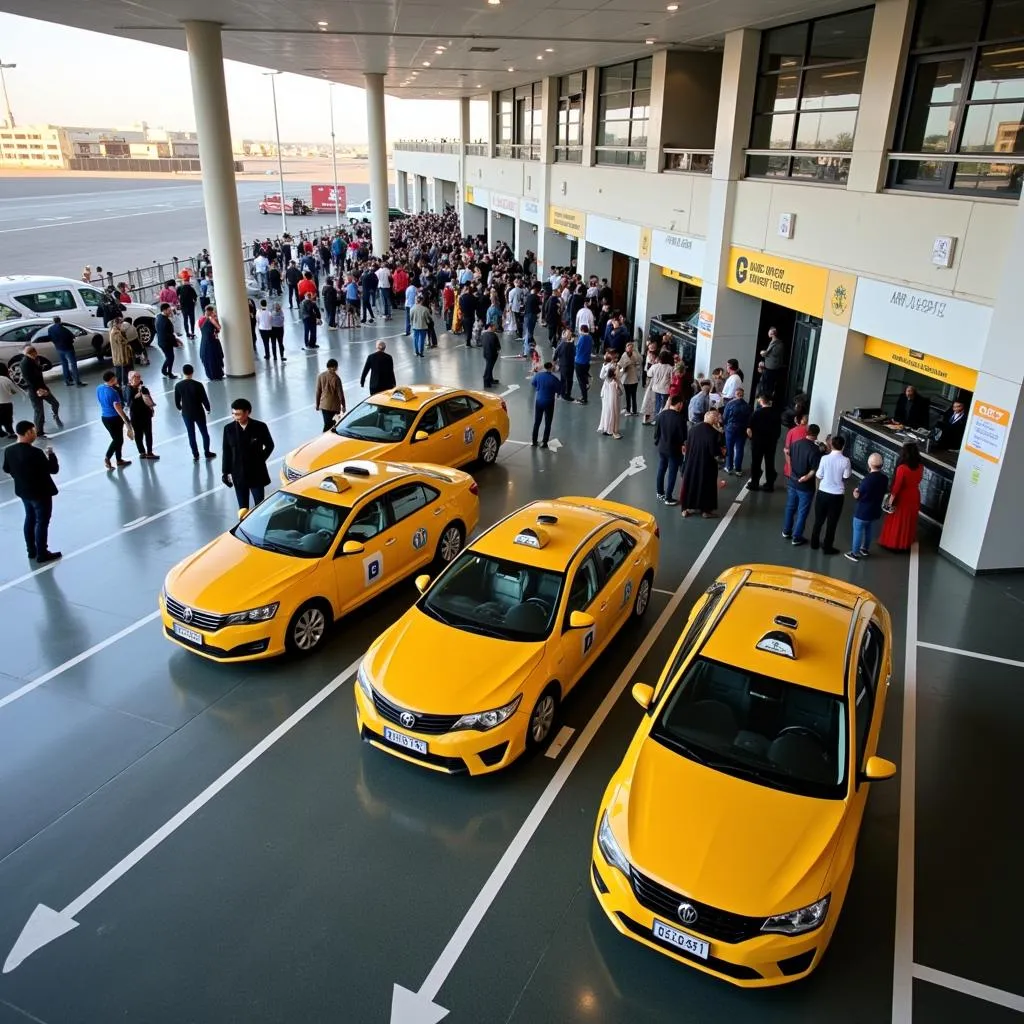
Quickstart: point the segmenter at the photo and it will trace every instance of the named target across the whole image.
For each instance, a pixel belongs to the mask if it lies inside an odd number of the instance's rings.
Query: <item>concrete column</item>
[[[597,133],[598,99],[598,93],[600,70],[596,67],[587,67],[586,72],[586,85],[584,103],[582,133],[582,166],[589,167],[595,164],[595,142]]]
[[[214,22],[185,21],[185,29],[202,174],[202,181],[210,251],[215,274],[216,302],[221,322],[226,374],[232,377],[250,376],[255,373],[242,256],[242,242],[225,84],[220,24]]]
[[[542,102],[543,120],[540,155],[540,162],[543,168],[554,162],[554,151],[557,138],[558,96],[558,77],[548,76],[542,80]]]
[[[867,59],[847,188],[852,191],[875,192],[884,186],[888,167],[886,155],[891,143],[899,102],[899,94],[911,31],[913,1],[909,0],[879,0],[875,5]]]
[[[864,355],[866,336],[825,319],[819,338],[809,413],[810,421],[822,427],[822,436],[835,430],[840,414],[859,406],[875,407],[883,394],[889,363]]]
[[[1024,348],[1020,343],[1020,268],[1024,255],[1024,203],[1018,202],[1014,231],[1003,262],[1004,270],[988,334],[973,401],[940,542],[940,550],[973,573],[1024,568],[1024,534],[1019,525],[1024,497]],[[967,451],[978,411],[993,437],[1001,439],[1001,447],[986,458]]]
[[[499,92],[491,90],[488,95],[488,114],[487,157],[494,158],[496,154],[496,147],[498,143],[497,130],[497,121],[499,106]]]
[[[743,175],[745,150],[749,136],[761,35],[754,30],[740,29],[727,34],[723,58],[712,179],[708,200],[706,253],[700,309],[708,314],[706,321],[711,327],[699,335],[695,371],[707,373],[715,366],[724,365],[728,358],[737,358],[749,378],[754,368],[760,302],[728,289],[729,259],[736,183]]]
[[[459,176],[456,186],[457,196],[455,203],[460,215],[460,231],[463,237],[466,233],[466,227],[464,211],[465,202],[464,202],[466,182],[466,148],[471,140],[471,101],[469,97],[459,97],[459,139],[460,143]]]
[[[662,155],[664,142],[663,127],[665,104],[670,101],[666,90],[668,59],[669,55],[667,50],[659,50],[652,55],[652,74],[650,112],[645,171],[659,173],[662,166]]]
[[[366,93],[368,132],[369,176],[371,208],[371,221],[374,253],[379,256],[389,251],[390,246],[389,227],[389,205],[386,142],[386,129],[384,95],[384,74],[367,72],[364,76]]]
[[[415,215],[423,212],[424,191],[425,177],[417,173],[413,175],[413,188],[412,211]]]
[[[396,170],[396,206],[407,212],[411,212],[408,197],[408,173],[403,170]]]
[[[645,343],[648,336],[648,322],[651,317],[663,313],[675,313],[679,284],[676,280],[663,275],[659,266],[641,258],[639,262],[637,281],[636,302],[634,317],[634,339],[636,335],[635,328],[642,328]]]

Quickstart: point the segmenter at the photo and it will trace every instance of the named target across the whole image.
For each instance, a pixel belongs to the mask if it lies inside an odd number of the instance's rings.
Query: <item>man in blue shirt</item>
[[[47,329],[47,335],[56,350],[60,360],[66,386],[76,385],[82,387],[86,386],[80,377],[74,345],[74,336],[68,328],[64,326],[59,316],[54,316],[52,325]]]
[[[558,377],[552,372],[553,365],[550,361],[545,363],[542,371],[533,377],[532,385],[536,392],[535,401],[535,416],[532,437],[532,446],[538,446],[538,435],[542,418],[544,422],[544,431],[543,440],[539,446],[547,449],[550,436],[552,420],[556,397],[562,389],[562,384]]]
[[[587,405],[590,375],[590,366],[593,342],[587,325],[583,324],[580,328],[580,333],[576,343],[574,367],[577,381],[581,391],[581,398],[576,400],[576,404]]]
[[[106,370],[103,375],[103,383],[97,387],[96,393],[101,412],[101,421],[111,438],[104,460],[104,465],[108,470],[114,468],[111,462],[111,457],[116,457],[116,466],[120,468],[130,465],[130,461],[122,459],[122,452],[125,428],[127,427],[128,439],[134,439],[134,433],[123,407],[122,394],[117,384],[116,373],[112,370]]]
[[[416,301],[418,290],[416,286],[410,282],[405,291],[405,303],[406,323],[405,336],[409,336],[411,332],[411,325],[410,316],[412,308],[416,305]]]
[[[735,389],[733,398],[725,404],[722,414],[722,418],[725,434],[726,455],[725,472],[732,475],[742,475],[742,464],[745,448],[746,432],[751,416],[751,409],[744,397],[744,389],[739,387]]]

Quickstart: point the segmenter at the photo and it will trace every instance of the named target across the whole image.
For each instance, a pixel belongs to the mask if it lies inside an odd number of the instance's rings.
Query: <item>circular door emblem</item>
[[[415,725],[416,721],[415,715],[408,711],[401,712],[400,718],[401,724],[407,728],[411,728]]]
[[[693,925],[698,919],[698,913],[695,907],[691,903],[682,902],[677,909],[678,916],[682,923],[689,925]]]
[[[412,539],[413,548],[418,550],[423,548],[426,544],[428,539],[428,531],[424,528],[418,528],[415,532]]]
[[[193,620],[193,610],[189,607],[184,607],[182,611],[182,619],[187,623],[191,623]]]

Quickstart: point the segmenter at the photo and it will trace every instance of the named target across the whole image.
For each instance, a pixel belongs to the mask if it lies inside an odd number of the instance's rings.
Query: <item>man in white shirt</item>
[[[559,291],[561,287],[562,277],[560,270],[550,275],[549,282],[553,291]]]
[[[738,361],[730,358],[727,362],[728,375],[723,385],[721,395],[723,402],[727,402],[735,397],[737,389],[743,387],[743,380],[740,374]]]
[[[833,436],[831,440],[831,451],[821,459],[816,474],[819,484],[815,502],[815,515],[811,540],[811,549],[818,549],[822,525],[824,525],[824,536],[821,548],[823,553],[829,555],[839,553],[834,543],[836,529],[843,507],[846,481],[851,477],[851,462],[843,453],[845,439],[841,436]]]
[[[265,355],[265,360],[269,360],[271,356],[270,352],[272,332],[272,315],[267,300],[262,299],[256,314],[256,326],[263,344]]]
[[[517,276],[514,281],[514,285],[509,291],[507,297],[508,307],[515,317],[517,338],[523,338],[524,316],[525,303],[527,292],[522,286],[522,280]]]
[[[254,258],[252,265],[252,269],[260,290],[267,291],[268,280],[269,262],[266,256],[261,254]]]
[[[382,264],[376,271],[376,275],[378,282],[378,293],[382,300],[384,316],[385,320],[390,320],[392,315],[392,277],[390,268],[386,264]]]
[[[587,305],[583,305],[578,312],[576,316],[575,329],[578,336],[582,325],[586,325],[590,333],[593,334],[595,327],[595,321],[593,313]]]

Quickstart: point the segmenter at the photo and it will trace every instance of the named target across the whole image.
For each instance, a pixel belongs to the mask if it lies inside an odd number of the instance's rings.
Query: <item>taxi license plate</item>
[[[201,633],[195,630],[190,629],[176,622],[172,624],[173,633],[181,638],[201,646],[203,643],[203,637]]]
[[[705,960],[709,958],[709,943],[674,928],[655,918],[652,929],[653,933],[656,938],[675,946],[681,950]]]
[[[386,740],[407,749],[423,754],[428,753],[428,746],[426,742],[421,740],[396,731],[385,726],[384,731],[384,736]]]

